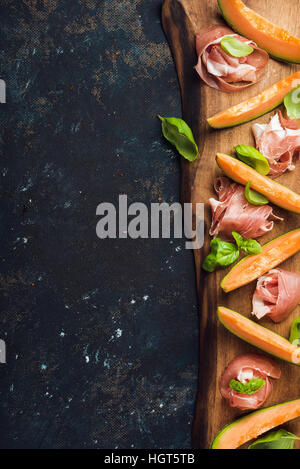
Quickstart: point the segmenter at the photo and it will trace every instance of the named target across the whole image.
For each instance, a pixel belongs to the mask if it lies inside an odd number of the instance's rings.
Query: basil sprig
[[[258,254],[262,252],[262,248],[259,242],[253,239],[246,239],[244,240],[242,236],[238,233],[236,232],[232,232],[232,236],[233,236],[239,249],[243,251],[247,254],[250,255],[254,255]]]
[[[230,388],[234,390],[235,392],[250,395],[252,395],[260,390],[266,383],[264,379],[254,379],[250,380],[245,384],[242,383],[236,380],[232,379],[229,384]]]
[[[300,316],[293,321],[290,332],[290,336],[289,341],[293,344],[297,346],[300,346]]]
[[[212,239],[210,245],[211,250],[210,254],[206,257],[201,267],[208,272],[212,272],[218,267],[226,267],[230,265],[238,259],[240,254],[240,250],[241,250],[250,255],[254,255],[259,253],[263,250],[261,246],[256,240],[250,239],[244,239],[240,234],[236,232],[232,232],[232,235],[236,243],[232,243],[224,241],[219,238]]]
[[[207,256],[202,265],[203,269],[209,272],[213,272],[218,266],[223,267],[229,266],[238,259],[239,255],[239,250],[235,244],[223,241],[219,238],[211,239],[210,247],[212,252]]]
[[[254,49],[249,45],[245,42],[241,41],[238,39],[234,37],[230,36],[225,36],[221,41],[221,46],[224,51],[230,55],[236,57],[245,57],[253,53]]]
[[[265,205],[269,203],[269,200],[261,194],[251,189],[251,181],[248,181],[248,182],[245,187],[244,194],[247,201],[251,204],[257,206],[261,206]]]
[[[298,87],[294,89],[285,96],[284,100],[284,104],[288,114],[289,118],[294,119],[299,119],[300,117],[300,86],[298,86]]]
[[[283,429],[279,429],[279,430],[271,432],[261,438],[258,439],[247,448],[250,449],[294,449],[294,445],[296,440],[300,440],[300,438],[293,434]]]
[[[158,117],[162,123],[162,131],[164,136],[171,144],[175,146],[180,155],[189,161],[192,162],[196,160],[198,153],[198,148],[193,136],[193,134],[190,128],[183,119],[176,118],[170,117],[172,118],[161,117],[159,114]]]
[[[245,145],[238,145],[233,148],[236,152],[238,158],[246,164],[254,169],[261,174],[266,176],[270,172],[270,168],[269,163],[266,157],[260,153],[257,149],[251,146]]]

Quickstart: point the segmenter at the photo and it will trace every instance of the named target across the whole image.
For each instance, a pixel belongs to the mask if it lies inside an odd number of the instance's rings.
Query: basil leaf
[[[290,336],[289,341],[293,344],[297,346],[300,346],[300,316],[293,321],[290,332]]]
[[[262,248],[260,244],[256,240],[252,239],[246,239],[248,240],[244,240],[240,247],[241,250],[250,255],[254,255],[258,254],[262,252]]]
[[[270,168],[268,160],[255,148],[251,146],[245,145],[238,145],[234,147],[238,158],[239,159],[249,166],[253,168],[262,175],[266,175],[270,172]]]
[[[213,254],[209,254],[204,261],[202,265],[202,268],[208,272],[213,272],[216,268],[217,266],[217,262],[215,257]]]
[[[264,379],[252,379],[254,380],[250,380],[245,386],[245,393],[249,395],[251,395],[259,391],[266,383]]]
[[[269,203],[269,200],[261,194],[253,190],[251,190],[251,181],[248,181],[247,186],[246,184],[244,195],[245,193],[245,197],[249,203],[256,206],[260,206],[265,205]]]
[[[253,53],[254,49],[249,45],[245,42],[241,41],[238,39],[234,37],[230,36],[225,36],[221,41],[221,46],[223,50],[232,56],[237,57],[245,57]]]
[[[238,247],[239,248],[240,248],[243,242],[243,238],[240,234],[236,232],[232,232],[232,235],[235,240]]]
[[[240,382],[236,380],[232,379],[229,384],[230,388],[234,390],[235,392],[240,393],[244,393],[244,387],[243,383]]]
[[[299,119],[300,117],[300,86],[298,86],[298,87],[294,89],[284,97],[284,104],[288,114],[289,118],[294,119]]]
[[[239,249],[250,255],[260,254],[258,253],[262,252],[262,249],[260,243],[253,239],[246,239],[244,240],[242,236],[238,233],[236,232],[232,232],[232,235],[235,240],[237,245]]]
[[[229,384],[229,385],[235,392],[245,394],[252,395],[260,390],[265,384],[265,380],[263,379],[253,379],[248,382],[248,383],[244,384],[236,380],[232,379]]]
[[[158,116],[162,123],[162,131],[164,136],[171,144],[175,146],[179,153],[186,159],[191,162],[195,161],[197,157],[198,153],[198,148],[194,139],[193,134],[190,128],[183,119],[175,118],[165,118],[158,115]]]
[[[269,433],[263,437],[258,439],[247,448],[249,449],[293,449],[296,440],[300,440],[297,436],[283,429],[278,429],[280,430],[274,431]]]
[[[211,249],[211,253],[207,256],[202,265],[203,269],[209,272],[213,272],[218,266],[223,267],[229,266],[238,259],[239,255],[239,250],[235,244],[223,241],[219,238],[216,238],[211,241],[210,245]]]
[[[225,267],[231,264],[237,260],[239,256],[239,251],[235,244],[223,241],[220,238],[216,238],[211,241],[211,250],[213,255],[214,253],[218,266]]]

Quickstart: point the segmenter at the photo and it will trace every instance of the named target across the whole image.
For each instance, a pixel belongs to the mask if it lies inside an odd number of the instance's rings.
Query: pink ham
[[[269,317],[276,323],[278,323],[286,319],[289,315],[296,307],[300,301],[300,275],[280,269],[275,269],[258,279],[256,289],[253,298],[253,314],[259,319],[267,315]]]
[[[230,406],[245,410],[256,409],[262,406],[272,392],[273,384],[273,379],[279,379],[281,375],[281,370],[272,359],[263,356],[259,354],[249,353],[237,357],[231,361],[221,376],[219,384],[219,388],[222,396],[229,401]],[[232,379],[242,382],[244,384],[253,379],[265,379],[265,385],[255,393],[251,395],[238,393],[232,389],[229,384]]]
[[[269,176],[276,177],[282,174],[287,170],[291,171],[295,169],[294,162],[299,159],[300,153],[300,134],[299,121],[286,118],[283,117],[281,112],[279,110],[271,119],[270,124],[254,124],[252,128],[256,143],[257,149],[268,159],[270,166],[270,171]]]
[[[268,53],[261,49],[253,42],[233,32],[230,28],[220,25],[214,25],[198,33],[196,37],[196,50],[198,57],[198,62],[195,68],[198,73],[205,83],[212,87],[225,92],[232,92],[246,88],[261,79],[263,75],[263,71],[267,64],[269,59]],[[220,43],[224,36],[232,36],[250,45],[254,50],[251,54],[246,57],[236,58],[225,52],[221,47]]]
[[[268,206],[255,206],[250,204],[246,199],[244,195],[244,187],[236,183],[231,183],[229,179],[225,177],[220,177],[215,180],[214,187],[219,199],[217,200],[213,198],[209,199],[210,204],[212,211],[212,222],[210,232],[211,236],[223,235],[225,239],[231,240],[233,231],[240,233],[243,238],[257,238],[272,230],[274,225],[274,220],[283,220],[274,215],[272,207]]]

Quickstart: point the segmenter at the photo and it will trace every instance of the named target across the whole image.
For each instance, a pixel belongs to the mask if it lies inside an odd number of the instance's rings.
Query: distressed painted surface
[[[0,106],[1,130],[1,275],[0,279],[1,297],[0,334],[7,344],[7,365],[0,365],[0,448],[182,448],[190,446],[190,435],[197,376],[197,324],[192,253],[179,240],[118,240],[100,241],[96,236],[96,207],[101,201],[116,202],[119,193],[127,193],[130,202],[178,201],[179,195],[179,166],[177,157],[162,139],[156,114],[180,116],[180,100],[175,70],[160,24],[160,0],[73,0],[2,0],[0,8],[1,26],[0,73],[7,83],[7,104]]]

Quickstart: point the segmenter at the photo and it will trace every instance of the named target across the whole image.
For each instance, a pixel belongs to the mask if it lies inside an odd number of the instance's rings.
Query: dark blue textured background
[[[197,319],[194,271],[192,252],[184,250],[184,242],[176,240],[99,240],[96,236],[96,207],[101,201],[116,202],[119,194],[128,194],[129,202],[140,201],[149,204],[158,200],[173,202],[179,199],[180,174],[178,157],[162,138],[156,114],[180,116],[180,98],[175,69],[161,26],[160,17],[161,0],[2,0],[0,8],[1,28],[1,78],[7,81],[7,105],[0,105],[1,127],[1,306],[0,333],[7,345],[7,365],[0,365],[0,448],[186,448],[190,446],[190,434],[197,380]]]

